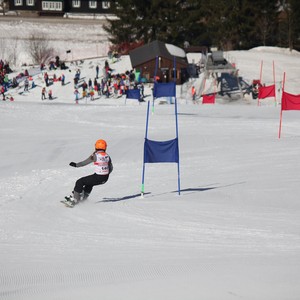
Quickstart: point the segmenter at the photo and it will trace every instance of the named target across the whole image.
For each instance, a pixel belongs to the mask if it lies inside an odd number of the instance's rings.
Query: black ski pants
[[[94,174],[87,176],[81,178],[77,180],[75,185],[74,190],[75,192],[82,193],[83,191],[89,195],[95,185],[100,185],[106,183],[109,177],[109,175],[99,175],[95,173]]]

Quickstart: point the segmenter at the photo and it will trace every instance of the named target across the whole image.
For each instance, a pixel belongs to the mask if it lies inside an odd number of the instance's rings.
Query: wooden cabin
[[[110,12],[111,1],[106,1],[98,0],[94,1],[84,0],[9,0],[9,10],[17,11],[20,15],[28,13],[39,15],[56,15],[54,16],[60,15],[62,16],[66,13],[71,13],[94,14],[105,14]]]
[[[135,71],[140,73],[140,78],[145,78],[149,82],[153,82],[156,75],[158,77],[160,82],[168,82],[176,80],[176,84],[181,84],[185,82],[188,78],[187,67],[188,69],[188,64],[184,50],[176,46],[170,44],[166,44],[160,41],[154,41],[150,43],[130,51],[129,54],[132,66],[135,70]],[[174,70],[174,65],[175,67],[175,73]]]

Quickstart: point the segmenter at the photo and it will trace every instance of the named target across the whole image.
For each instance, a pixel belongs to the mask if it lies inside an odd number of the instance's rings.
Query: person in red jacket
[[[3,86],[1,86],[0,91],[3,97],[3,99],[1,100],[5,101],[6,100],[5,97],[5,87]]]
[[[110,156],[106,153],[107,145],[105,140],[100,139],[96,141],[95,146],[95,150],[86,160],[76,163],[72,161],[69,165],[73,167],[82,167],[87,165],[93,162],[95,170],[93,174],[81,178],[77,180],[75,186],[73,190],[73,194],[69,197],[65,197],[65,204],[69,206],[73,206],[79,202],[79,201],[87,199],[92,190],[94,186],[99,185],[106,183],[109,178],[109,174],[113,171],[113,165]]]
[[[194,105],[196,102],[196,90],[194,86],[192,86],[192,92],[191,90],[192,94],[192,98]]]

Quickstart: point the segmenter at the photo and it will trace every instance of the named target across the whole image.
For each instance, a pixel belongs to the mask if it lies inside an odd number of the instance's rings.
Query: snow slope
[[[280,107],[271,99],[264,101],[260,107],[251,99],[225,103],[219,99],[216,105],[194,105],[184,97],[178,99],[181,184],[181,196],[177,195],[177,167],[172,164],[155,164],[146,166],[145,197],[140,199],[140,193],[146,110],[146,103],[139,104],[131,100],[102,98],[75,105],[72,80],[76,68],[80,67],[84,78],[94,77],[94,66],[99,63],[103,67],[104,60],[88,60],[80,65],[71,65],[66,74],[68,84],[63,87],[57,82],[52,86],[56,100],[40,100],[41,86],[21,95],[14,91],[15,102],[0,102],[1,127],[0,132],[0,300],[7,300],[128,299],[133,300],[220,299],[295,300],[300,298],[300,242],[299,199],[300,187],[298,183],[300,172],[299,151],[300,143],[299,112],[284,112],[281,140],[277,138]],[[95,188],[88,200],[72,209],[65,208],[59,201],[72,191],[76,178],[92,173],[92,167],[70,168],[68,162],[84,160],[93,150],[94,143],[99,137],[107,140],[109,153],[113,159],[114,170],[107,184]],[[287,92],[300,93],[298,76],[299,56],[268,48],[228,53],[235,59],[242,76],[250,80],[259,76],[260,60],[264,60],[267,82],[273,59],[278,67],[278,83],[284,69],[287,73]],[[149,138],[159,140],[174,138],[174,105],[156,105],[154,114],[150,116]],[[128,59],[124,57],[112,67],[117,71],[129,70]],[[41,75],[36,75],[35,82],[42,86]],[[147,86],[147,99],[151,100],[150,90]]]

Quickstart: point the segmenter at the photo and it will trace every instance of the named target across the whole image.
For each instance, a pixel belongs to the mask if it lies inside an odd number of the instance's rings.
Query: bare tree
[[[53,48],[49,46],[49,42],[48,41],[43,35],[43,37],[32,34],[29,39],[28,42],[28,50],[29,54],[32,59],[33,63],[36,64],[46,63],[55,56],[54,54],[54,50]]]
[[[0,9],[2,10],[2,14],[5,15],[6,10],[7,12],[8,6],[8,2],[10,1],[6,0],[0,0]]]
[[[8,58],[7,58],[11,65],[16,66],[17,62],[18,54],[17,48],[18,50],[20,40],[18,39],[20,38],[15,38],[15,39],[11,41],[11,51],[9,53]]]
[[[1,39],[0,40],[0,58],[2,59],[6,59],[7,53],[7,51],[8,53],[10,49],[8,49],[8,44],[6,43],[7,39],[3,38]]]

